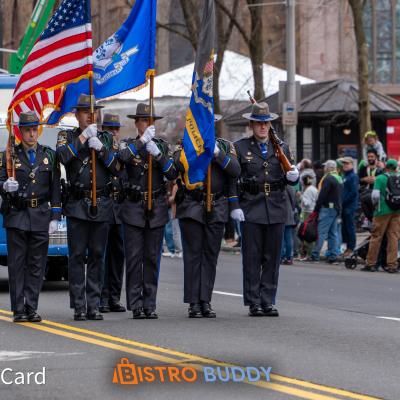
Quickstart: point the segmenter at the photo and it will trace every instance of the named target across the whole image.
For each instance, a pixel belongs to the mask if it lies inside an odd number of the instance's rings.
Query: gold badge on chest
[[[43,163],[46,165],[48,165],[49,161],[47,157],[46,156],[43,160]]]

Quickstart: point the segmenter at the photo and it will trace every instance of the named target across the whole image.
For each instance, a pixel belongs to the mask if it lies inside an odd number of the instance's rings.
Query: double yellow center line
[[[18,325],[86,343],[121,352],[125,354],[131,354],[143,358],[174,365],[184,364],[189,365],[201,372],[205,366],[233,367],[238,365],[222,362],[207,358],[177,351],[172,349],[156,346],[95,331],[55,322],[44,319],[41,323],[19,323]],[[378,398],[360,394],[332,387],[320,385],[306,381],[287,377],[275,374],[270,374],[271,382],[260,381],[256,382],[245,380],[244,383],[277,392],[293,396],[301,399],[314,400],[332,400],[345,399],[368,400],[379,400]],[[12,319],[8,316],[13,314],[11,312],[0,309],[0,321],[12,322]]]

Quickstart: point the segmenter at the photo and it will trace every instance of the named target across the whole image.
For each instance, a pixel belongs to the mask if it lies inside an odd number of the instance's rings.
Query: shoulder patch
[[[57,146],[57,148],[66,144],[68,140],[67,137],[68,134],[67,131],[60,131],[58,134],[56,148]]]

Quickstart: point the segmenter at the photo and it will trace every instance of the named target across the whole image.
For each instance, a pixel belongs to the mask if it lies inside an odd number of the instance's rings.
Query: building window
[[[400,4],[398,0],[368,0],[364,12],[364,24],[366,37],[369,48],[369,61],[370,79],[371,83],[384,84],[400,83]]]

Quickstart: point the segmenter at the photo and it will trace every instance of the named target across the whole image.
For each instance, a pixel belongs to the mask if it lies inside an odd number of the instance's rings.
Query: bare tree
[[[214,74],[213,78],[214,88],[214,107],[215,113],[221,113],[219,94],[219,78],[223,62],[224,53],[227,48],[235,23],[228,15],[236,15],[240,0],[232,0],[232,4],[230,9],[225,6],[228,13],[224,12],[220,7],[216,7],[216,19],[218,22],[216,25],[216,36],[217,58],[214,67]],[[200,31],[200,16],[198,12],[201,2],[194,0],[180,0],[180,3],[184,18],[184,24],[174,23],[163,24],[157,21],[157,27],[166,29],[170,32],[177,34],[186,39],[190,42],[195,52],[198,46],[198,34]]]
[[[368,50],[368,46],[365,34],[363,20],[363,12],[366,6],[367,0],[348,0],[353,13],[354,25],[354,29],[356,40],[358,60],[358,75],[359,97],[359,119],[360,141],[360,145],[363,146],[363,137],[365,133],[371,129],[371,117],[370,110],[369,91]]]

